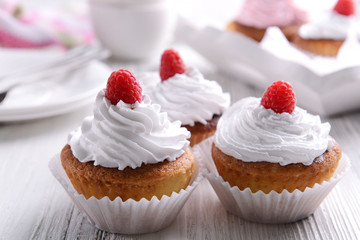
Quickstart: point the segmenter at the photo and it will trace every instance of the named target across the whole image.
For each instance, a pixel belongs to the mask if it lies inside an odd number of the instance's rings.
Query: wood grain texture
[[[66,141],[67,134],[79,125],[84,117],[92,113],[92,105],[73,113],[55,117],[20,123],[0,123],[0,193],[0,239],[104,239],[108,240],[129,239],[307,239],[360,239],[360,160],[360,151],[359,147],[360,139],[360,112],[323,119],[329,121],[332,126],[331,134],[338,142],[344,151],[352,161],[351,169],[342,181],[338,184],[312,216],[308,218],[295,223],[275,225],[269,225],[247,222],[227,212],[222,206],[215,193],[207,181],[203,181],[194,192],[176,219],[168,228],[156,233],[141,235],[124,235],[108,233],[97,229],[88,222],[76,208],[60,185],[51,174],[47,166],[50,159],[54,154],[59,152]],[[225,90],[231,93],[233,102],[243,97],[250,96],[256,96],[260,97],[263,92],[243,84],[237,79],[219,71],[188,49],[184,48],[185,60],[200,68],[207,78],[218,80]],[[158,62],[154,61],[149,64],[144,62],[136,65],[108,62],[115,70],[119,66],[137,71],[148,70],[156,70]]]

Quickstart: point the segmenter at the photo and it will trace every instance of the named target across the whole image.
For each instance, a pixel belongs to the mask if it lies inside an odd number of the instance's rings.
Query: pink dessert
[[[245,0],[238,16],[235,20],[228,25],[228,29],[234,31],[239,32],[257,41],[261,41],[268,26],[279,26],[288,39],[291,40],[293,36],[297,31],[301,24],[305,22],[307,18],[306,12],[296,7],[292,0]]]

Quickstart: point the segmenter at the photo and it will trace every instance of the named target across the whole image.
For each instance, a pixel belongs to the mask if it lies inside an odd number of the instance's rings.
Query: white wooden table
[[[351,160],[352,165],[351,169],[345,177],[328,196],[314,214],[308,218],[294,223],[277,225],[266,225],[247,222],[227,212],[222,206],[211,186],[205,179],[194,192],[174,222],[167,228],[156,233],[141,235],[124,235],[108,233],[97,229],[88,222],[79,212],[63,189],[51,174],[48,168],[48,162],[54,154],[59,152],[65,143],[68,133],[79,125],[85,116],[92,114],[92,106],[90,105],[75,112],[59,116],[32,121],[12,123],[0,123],[0,239],[183,239],[360,239],[360,173],[360,147],[360,111],[327,119],[332,125],[331,135],[336,139]],[[198,67],[208,79],[216,79],[223,86],[224,90],[230,92],[234,101],[247,96],[261,96],[263,91],[256,90],[241,83],[241,81],[216,70],[216,68],[187,48],[181,48],[181,53],[188,64]],[[159,59],[155,59],[150,63],[124,64],[125,63],[108,62],[113,69],[122,68],[128,68],[135,71],[149,70],[156,70]]]

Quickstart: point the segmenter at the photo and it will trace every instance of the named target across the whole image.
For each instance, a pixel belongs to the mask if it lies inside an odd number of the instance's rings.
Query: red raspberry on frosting
[[[181,74],[185,72],[186,71],[186,67],[182,59],[178,53],[178,52],[173,49],[166,49],[162,55],[161,59],[160,72],[160,76],[162,81],[166,80],[171,77],[178,73]]]
[[[338,13],[342,15],[348,16],[353,15],[355,14],[356,10],[356,4],[354,0],[339,0],[336,4],[333,10]]]
[[[112,72],[108,80],[107,85],[105,92],[105,96],[111,103],[111,104],[115,105],[121,100],[128,104],[134,104],[136,101],[140,103],[143,97],[142,94],[142,89],[140,84],[132,73],[128,70],[120,69],[120,70]]]
[[[261,105],[265,107],[267,109],[271,109],[275,112],[277,113],[281,113],[286,112],[291,114],[294,111],[296,102],[295,94],[292,87],[288,82],[282,81],[277,81],[272,83],[272,85],[267,88],[263,95],[263,96],[261,100]]]

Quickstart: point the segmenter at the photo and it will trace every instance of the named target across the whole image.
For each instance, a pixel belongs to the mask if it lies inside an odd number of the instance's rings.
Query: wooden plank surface
[[[59,152],[66,141],[68,133],[80,124],[83,118],[92,113],[92,105],[75,112],[56,117],[25,122],[0,124],[0,194],[0,239],[360,239],[360,189],[360,151],[359,147],[360,139],[360,112],[337,116],[322,120],[328,120],[332,126],[331,134],[339,143],[352,162],[351,169],[342,181],[338,184],[312,216],[296,223],[273,225],[269,225],[246,222],[228,212],[223,208],[216,195],[207,181],[203,181],[194,192],[175,221],[168,228],[156,233],[141,235],[122,235],[108,233],[97,229],[88,222],[76,208],[60,185],[53,177],[48,169],[48,162],[55,153]],[[187,61],[200,68],[207,78],[219,80],[225,91],[231,92],[233,102],[245,96],[261,96],[262,92],[240,83],[238,79],[218,71],[204,60],[189,50],[184,49]],[[129,64],[108,62],[112,68],[126,67],[132,70],[139,71],[151,69],[155,71],[157,63],[151,63]]]

